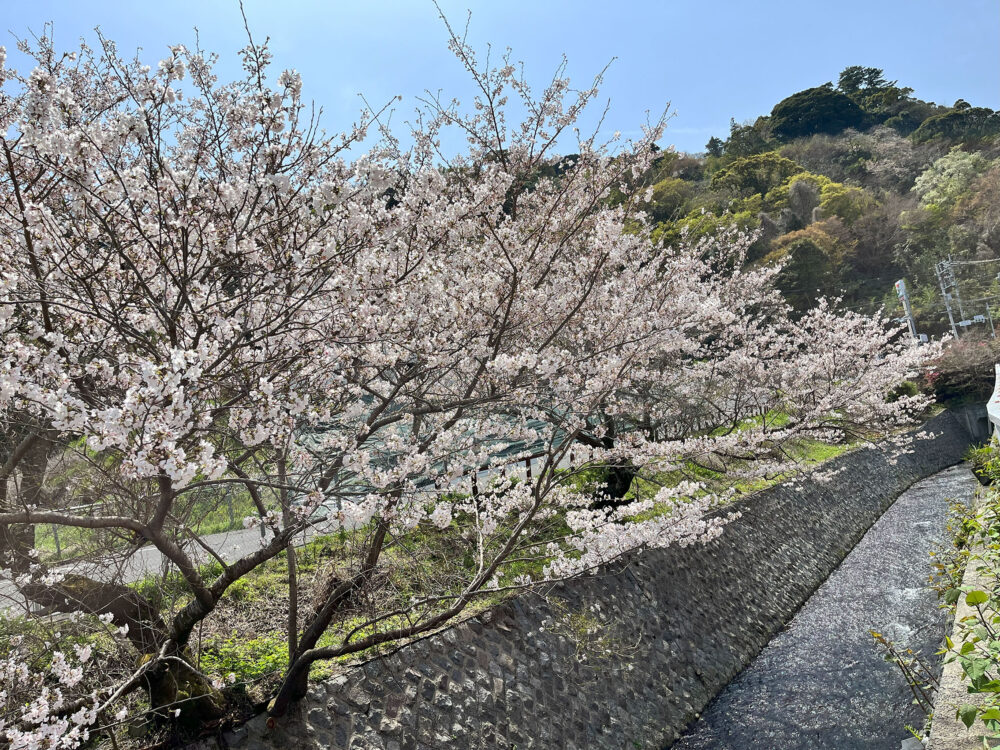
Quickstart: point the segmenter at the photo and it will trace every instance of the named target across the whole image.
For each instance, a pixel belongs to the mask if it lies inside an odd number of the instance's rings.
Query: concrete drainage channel
[[[923,716],[897,666],[884,662],[868,631],[876,630],[941,667],[934,656],[945,635],[946,619],[934,593],[926,588],[929,571],[928,553],[934,544],[943,540],[949,499],[969,501],[978,483],[965,465],[959,465],[945,470],[914,485],[893,504],[781,632],[768,645],[754,662],[719,694],[671,750],[725,750],[833,748],[840,750],[893,750],[923,747],[904,726],[922,727]]]
[[[830,481],[808,478],[771,487],[732,505],[743,514],[708,544],[646,551],[602,572],[553,587],[546,599],[533,595],[511,600],[440,632],[353,667],[313,687],[292,713],[271,729],[263,716],[198,744],[202,748],[388,750],[604,749],[686,747],[792,750],[799,748],[899,748],[908,722],[917,724],[901,677],[881,662],[866,633],[869,627],[935,648],[943,634],[944,622],[925,588],[930,540],[943,534],[947,497],[971,492],[973,479],[967,469],[946,470],[960,461],[971,440],[967,427],[945,412],[923,426],[935,438],[916,441],[903,456],[863,450],[841,455],[823,468]],[[592,613],[608,636],[633,648],[598,668],[580,660],[574,640],[550,625],[559,615],[550,602],[560,602],[564,611]],[[805,604],[816,591],[833,591],[821,610]],[[847,586],[834,590],[835,581],[846,575]],[[759,671],[751,664],[756,664],[784,671]],[[707,709],[719,690],[725,695]]]

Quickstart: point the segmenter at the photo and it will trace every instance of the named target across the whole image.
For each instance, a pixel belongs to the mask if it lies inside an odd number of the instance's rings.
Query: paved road
[[[758,658],[718,695],[684,737],[674,744],[672,750],[802,750],[821,747],[842,750],[898,750],[909,735],[904,725],[921,726],[924,721],[898,668],[885,662],[874,648],[868,630],[875,629],[931,659],[944,637],[945,618],[934,593],[925,588],[930,570],[928,550],[944,537],[948,498],[969,500],[978,484],[967,467],[958,465],[922,481],[901,496]]]
[[[148,575],[162,573],[165,568],[166,560],[154,546],[148,545],[137,551],[126,560],[120,560],[110,555],[106,563],[76,562],[55,566],[54,571],[73,572],[99,580],[132,583]],[[201,537],[222,559],[231,562],[259,548],[261,544],[260,529],[240,529]],[[25,601],[11,581],[0,579],[0,612],[25,609]],[[502,468],[506,468],[514,474],[523,476],[524,466],[519,461],[514,467],[496,467],[479,471],[477,475],[480,486],[486,486],[492,476],[500,473]],[[296,545],[301,546],[309,539],[332,530],[332,525],[320,520],[304,534],[296,536]],[[200,546],[190,543],[185,550],[199,563],[209,562],[214,558]],[[451,483],[455,488],[466,491],[471,491],[470,479],[463,477]],[[567,455],[559,465],[561,469],[572,465]],[[524,444],[518,443],[507,451],[526,450]],[[536,468],[539,462],[535,460],[531,462]]]
[[[114,565],[89,562],[72,562],[57,566],[53,569],[62,572],[74,572],[100,580],[130,583],[140,580],[147,575],[163,573],[166,561],[161,553],[151,544],[141,548],[125,561],[116,560]],[[261,547],[262,539],[259,528],[219,532],[202,538],[224,561],[231,562]],[[24,600],[10,580],[0,580],[0,611],[24,610]],[[192,543],[185,549],[198,563],[207,563],[213,559],[207,551]],[[295,539],[297,546],[304,544],[307,540],[327,530],[326,524],[320,523],[303,535],[297,535]],[[267,531],[267,539],[271,538],[271,533]]]

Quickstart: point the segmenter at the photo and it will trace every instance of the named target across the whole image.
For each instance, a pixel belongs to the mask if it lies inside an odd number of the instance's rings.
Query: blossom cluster
[[[90,729],[97,720],[97,701],[85,702],[73,711],[63,711],[69,704],[64,691],[75,687],[83,680],[84,670],[92,654],[92,646],[76,646],[72,655],[53,650],[48,668],[43,671],[28,668],[29,661],[19,638],[14,638],[11,651],[0,663],[0,729],[11,750],[44,750],[78,747],[90,738]],[[26,704],[15,706],[11,702],[27,692],[35,696]]]

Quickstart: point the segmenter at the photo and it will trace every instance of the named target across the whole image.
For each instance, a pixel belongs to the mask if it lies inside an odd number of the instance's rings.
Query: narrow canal
[[[899,750],[910,735],[905,726],[921,727],[924,718],[897,666],[885,662],[868,632],[876,629],[931,661],[944,636],[945,618],[934,593],[926,589],[930,568],[928,553],[944,537],[949,499],[968,501],[978,484],[966,465],[958,465],[923,480],[901,495],[758,658],[719,694],[671,750],[803,750],[807,748],[836,748],[840,750]]]

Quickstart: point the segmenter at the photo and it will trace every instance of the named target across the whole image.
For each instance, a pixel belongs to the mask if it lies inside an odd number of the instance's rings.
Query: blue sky
[[[601,94],[612,102],[605,128],[630,133],[669,103],[674,114],[663,142],[681,150],[700,151],[711,134],[726,136],[730,116],[740,121],[767,113],[778,100],[801,89],[835,80],[841,68],[854,64],[883,68],[887,77],[914,88],[918,97],[948,105],[961,97],[976,105],[1000,109],[1000,1],[996,0],[755,0],[488,0],[441,0],[442,8],[454,26],[463,27],[470,9],[469,39],[478,47],[513,48],[514,59],[524,61],[530,79],[544,84],[565,52],[570,77],[581,86],[614,57]],[[446,49],[446,33],[431,0],[247,0],[246,8],[255,36],[270,35],[276,68],[295,68],[304,75],[306,96],[323,106],[328,130],[347,128],[360,107],[358,92],[374,104],[402,94],[394,120],[406,120],[425,88],[468,99],[471,88],[463,71]],[[0,44],[13,48],[13,36],[40,31],[44,21],[54,21],[56,44],[71,46],[98,25],[125,52],[141,46],[152,63],[164,56],[167,44],[193,42],[197,26],[203,47],[222,54],[222,75],[238,73],[237,51],[246,41],[236,0],[0,0]]]

